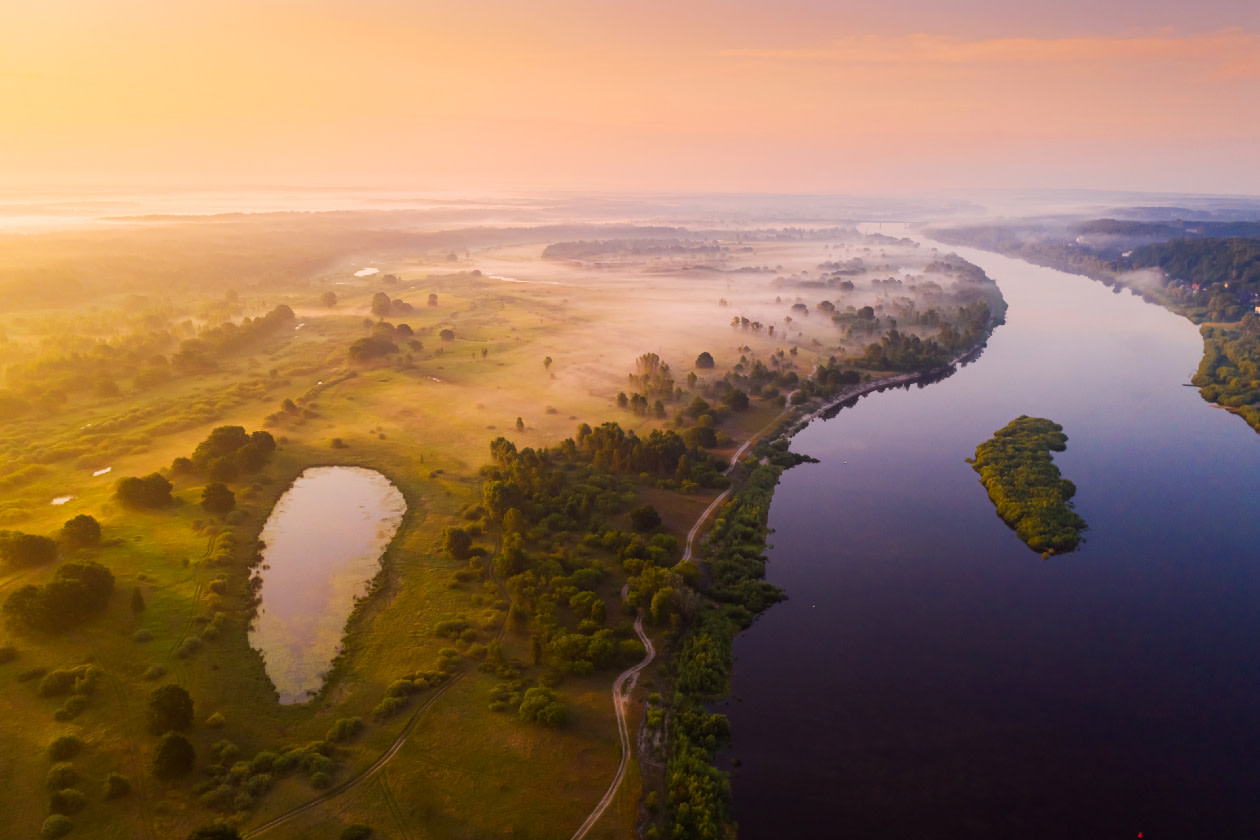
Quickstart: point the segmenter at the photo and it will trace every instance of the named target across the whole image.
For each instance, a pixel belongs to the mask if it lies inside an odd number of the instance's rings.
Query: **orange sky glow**
[[[393,185],[440,189],[522,187],[749,192],[898,192],[966,187],[1079,187],[1260,194],[1260,21],[1223,3],[1199,20],[1168,15],[1144,28],[1110,20],[1090,27],[988,17],[980,0],[953,18],[909,14],[928,5],[907,0],[895,23],[844,3],[586,2],[349,2],[278,0],[167,3],[154,0],[44,0],[0,7],[0,183],[18,186],[133,183],[159,185]]]

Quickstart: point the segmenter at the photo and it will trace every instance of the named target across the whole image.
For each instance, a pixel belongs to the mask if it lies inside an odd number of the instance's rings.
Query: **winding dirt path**
[[[623,780],[628,766],[631,750],[628,722],[628,709],[630,697],[640,672],[654,660],[656,651],[652,643],[643,630],[642,613],[639,609],[633,628],[646,649],[646,657],[636,665],[622,672],[614,682],[612,692],[621,743],[621,759],[616,773],[607,791],[586,819],[572,836],[572,840],[582,840],[604,813],[614,798]],[[622,588],[622,599],[627,598],[628,586]]]

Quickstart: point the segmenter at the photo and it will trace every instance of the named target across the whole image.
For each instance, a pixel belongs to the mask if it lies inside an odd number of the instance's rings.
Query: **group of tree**
[[[49,537],[10,530],[0,530],[0,561],[8,568],[23,568],[43,565],[57,558],[57,543]]]
[[[395,314],[404,314],[413,312],[416,307],[400,299],[391,299],[385,292],[378,292],[373,295],[371,302],[371,310],[372,314],[382,319]]]
[[[172,462],[171,471],[176,474],[191,474],[203,475],[215,482],[229,482],[235,480],[240,474],[256,472],[266,466],[276,449],[275,439],[269,432],[260,430],[249,433],[241,426],[221,426],[214,429],[195,449],[191,456],[177,458]]]
[[[124,506],[135,509],[144,508],[158,508],[168,506],[173,503],[172,490],[174,485],[160,473],[155,472],[143,477],[125,477],[118,480],[115,486],[115,496]]]
[[[1241,320],[1237,329],[1206,326],[1200,329],[1204,342],[1204,354],[1192,383],[1200,389],[1200,393],[1205,400],[1226,407],[1242,416],[1256,431],[1260,432],[1260,317],[1251,312]]]
[[[291,329],[295,318],[293,309],[281,303],[264,315],[257,318],[244,318],[239,325],[230,321],[202,331],[196,337],[182,341],[178,349],[171,359],[171,365],[178,373],[195,374],[217,371],[219,361],[223,356],[242,348],[262,337],[273,334],[284,329]]]
[[[1074,550],[1079,544],[1087,522],[1074,511],[1071,500],[1076,491],[1075,485],[1062,477],[1052,459],[1051,451],[1065,451],[1067,438],[1060,425],[1046,419],[1022,415],[994,433],[994,437],[978,446],[974,458],[969,460],[995,505],[997,513],[1031,549],[1040,553],[1060,553]]]
[[[106,607],[114,589],[114,576],[106,567],[89,561],[62,564],[56,571],[52,580],[41,586],[28,584],[11,593],[4,603],[3,611],[7,619],[24,628],[49,632],[57,632],[79,625]]]

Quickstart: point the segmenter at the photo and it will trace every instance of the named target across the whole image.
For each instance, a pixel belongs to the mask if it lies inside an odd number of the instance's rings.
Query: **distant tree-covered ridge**
[[[1076,550],[1087,524],[1074,510],[1070,501],[1076,491],[1075,485],[1062,477],[1050,453],[1065,450],[1067,438],[1060,425],[1046,419],[1021,415],[994,434],[993,438],[977,446],[974,459],[967,459],[978,473],[999,515],[1031,549],[1045,554]]]

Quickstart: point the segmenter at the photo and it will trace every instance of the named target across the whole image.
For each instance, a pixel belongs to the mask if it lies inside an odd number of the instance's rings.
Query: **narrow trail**
[[[625,776],[631,753],[631,745],[628,722],[628,709],[630,697],[640,672],[654,660],[656,651],[651,641],[643,631],[642,613],[639,609],[634,625],[635,632],[646,648],[646,657],[636,665],[622,672],[614,683],[612,692],[621,742],[621,759],[616,773],[607,791],[586,819],[572,836],[572,840],[582,840],[604,813],[614,798]],[[622,591],[623,601],[628,593],[628,585]]]
[[[655,658],[656,650],[643,630],[642,610],[638,610],[634,626],[635,631],[647,651],[645,658],[636,665],[622,672],[615,681],[612,688],[612,695],[622,747],[621,759],[614,778],[605,794],[572,836],[571,840],[582,840],[604,813],[614,798],[625,776],[631,752],[628,720],[630,697],[639,675]],[[724,502],[731,492],[731,488],[727,488],[705,508],[687,535],[685,550],[681,562],[689,560],[692,555],[695,538],[712,513]],[[733,453],[726,475],[733,471],[746,451],[769,429],[781,421],[783,415],[779,415],[774,421],[750,437]],[[627,597],[628,585],[622,588],[623,601]]]

